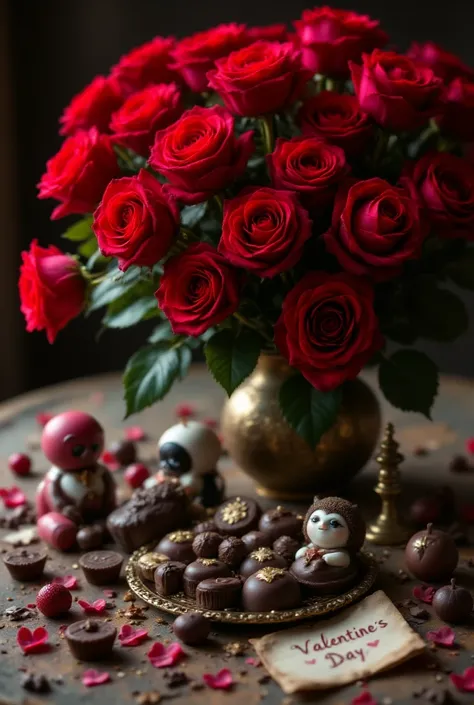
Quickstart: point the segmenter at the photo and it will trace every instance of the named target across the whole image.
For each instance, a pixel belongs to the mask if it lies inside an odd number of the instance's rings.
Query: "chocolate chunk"
[[[287,568],[287,561],[281,556],[275,553],[272,549],[266,548],[260,548],[250,554],[242,563],[239,570],[240,574],[244,579],[248,578],[255,573],[265,567],[283,568]]]
[[[247,548],[243,540],[237,537],[229,536],[220,543],[218,551],[218,559],[232,567],[236,567],[239,566],[246,556],[248,552]]]
[[[154,578],[156,591],[159,595],[166,596],[172,595],[182,591],[183,587],[183,576],[186,566],[184,563],[173,561],[169,561],[158,566],[155,571]]]
[[[134,463],[137,457],[137,451],[135,443],[129,440],[120,440],[112,443],[109,449],[119,464],[124,467]]]
[[[231,571],[228,565],[216,559],[199,558],[187,566],[183,576],[183,585],[184,593],[189,597],[194,597],[197,586],[200,582],[208,578],[227,577],[231,577]]]
[[[183,686],[188,684],[189,680],[185,672],[181,671],[175,671],[169,672],[167,670],[164,674],[164,677],[166,680],[168,688],[174,688]]]
[[[77,531],[76,540],[80,549],[85,551],[89,551],[101,548],[104,541],[104,533],[103,529],[99,524],[83,527]]]
[[[429,612],[425,609],[417,606],[413,607],[411,607],[409,611],[411,616],[416,619],[419,620],[424,621],[429,620],[430,616]]]
[[[281,556],[286,560],[288,564],[292,563],[295,559],[295,555],[297,551],[301,546],[300,542],[293,538],[289,536],[283,535],[276,539],[273,545],[273,549],[275,553]]]
[[[26,672],[22,677],[21,682],[21,686],[26,690],[30,692],[41,694],[48,693],[52,690],[49,682],[47,678],[44,674],[37,674]]]
[[[178,617],[173,624],[173,632],[184,644],[191,645],[203,643],[207,638],[211,629],[211,624],[209,620],[201,614],[196,612],[189,612]]]
[[[86,553],[78,560],[87,582],[96,585],[103,585],[112,584],[118,582],[123,561],[123,557],[116,551],[94,551]]]
[[[12,606],[5,609],[4,614],[10,621],[22,621],[29,618],[36,616],[35,611],[29,608],[25,607],[20,607]]]
[[[242,496],[237,496],[229,499],[220,505],[215,515],[214,520],[218,531],[231,535],[240,537],[252,530],[257,528],[259,518],[261,514],[261,510],[256,501],[250,498]]]
[[[116,629],[109,622],[94,620],[84,620],[70,624],[65,631],[65,637],[71,651],[75,658],[82,661],[94,661],[106,658],[111,654],[116,635]]]
[[[265,612],[291,609],[297,607],[301,602],[301,596],[300,587],[297,581],[288,571],[281,568],[265,567],[249,577],[244,584],[242,597],[244,609],[248,611]]]
[[[220,577],[216,578],[209,578],[202,581],[198,584],[195,595],[196,603],[201,609],[218,610],[223,610],[227,608],[236,607],[240,602],[242,587],[242,582],[240,578],[232,577]]]
[[[37,550],[22,548],[6,553],[3,557],[3,562],[14,579],[22,582],[34,580],[38,578],[43,574],[47,556],[45,552],[39,549]]]
[[[247,548],[247,552],[250,553],[253,551],[263,547],[272,547],[272,539],[270,534],[259,531],[254,530],[247,533],[242,536],[242,539],[245,544]]]
[[[218,554],[218,550],[222,540],[222,536],[215,532],[211,532],[203,532],[194,537],[192,546],[195,556],[206,558],[216,558]]]

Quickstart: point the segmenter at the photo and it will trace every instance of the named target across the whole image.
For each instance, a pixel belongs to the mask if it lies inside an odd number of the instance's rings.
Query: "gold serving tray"
[[[129,560],[126,569],[126,577],[129,587],[140,599],[158,609],[176,616],[191,611],[199,612],[213,621],[230,624],[279,624],[287,622],[294,622],[329,614],[346,607],[362,597],[372,588],[378,573],[378,566],[372,554],[365,552],[360,553],[360,557],[365,569],[363,576],[356,586],[343,594],[331,597],[315,597],[306,599],[300,607],[285,611],[253,612],[242,612],[235,610],[206,610],[198,608],[194,600],[180,593],[170,597],[162,597],[156,594],[150,585],[141,579],[138,569],[138,559],[145,553],[151,550],[146,546],[135,551]]]

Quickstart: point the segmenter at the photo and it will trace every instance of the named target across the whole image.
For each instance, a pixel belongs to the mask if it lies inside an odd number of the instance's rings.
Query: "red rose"
[[[474,81],[468,81],[464,79],[457,78],[449,85],[445,94],[445,102],[444,111],[437,121],[438,124],[443,133],[457,140],[465,142],[470,142],[474,141]]]
[[[85,89],[74,97],[64,111],[60,119],[61,126],[60,135],[71,135],[79,129],[88,129],[95,126],[101,132],[107,132],[112,113],[119,108],[123,101],[122,94],[118,82],[113,78],[106,78],[98,75]]]
[[[388,36],[379,27],[379,22],[364,15],[360,15],[351,11],[334,9],[329,7],[322,7],[304,11],[301,20],[294,21],[297,33],[297,42],[302,48],[304,65],[313,72],[329,76],[338,79],[345,79],[349,77],[348,61],[359,61],[363,52],[370,52],[374,49],[383,47],[388,42]]]
[[[289,140],[279,138],[276,142],[274,152],[267,157],[272,183],[276,188],[294,191],[300,196],[303,205],[310,210],[326,208],[332,204],[340,182],[347,174],[349,170],[343,150],[314,137],[296,137]]]
[[[204,201],[228,186],[245,171],[248,159],[254,151],[253,132],[248,130],[237,139],[234,135],[234,120],[228,111],[219,106],[204,108],[196,106],[184,113],[179,120],[164,130],[157,133],[150,157],[150,165],[170,181],[165,187],[168,192],[186,204],[192,204]]]
[[[169,126],[179,117],[183,110],[180,91],[176,83],[152,85],[130,96],[116,113],[111,117],[110,128],[114,134],[113,141],[118,143],[142,155],[147,156],[153,143],[156,132]]]
[[[220,254],[210,245],[203,243],[196,243],[188,247],[186,251],[172,258],[166,262],[160,284],[156,294],[159,306],[169,320],[175,334],[199,336],[211,327],[221,322],[238,309],[242,277],[240,273]]]
[[[306,211],[299,204],[296,194],[286,191],[279,191],[265,187],[245,189],[241,195],[225,202],[221,238],[217,249],[233,264],[247,269],[262,277],[272,277],[293,267],[301,257],[304,244],[311,234],[311,222]]]
[[[277,112],[289,106],[300,98],[311,75],[301,64],[300,53],[289,43],[266,42],[260,41],[233,52],[225,58],[216,61],[216,68],[208,73],[209,84],[221,97],[231,112],[244,116],[255,116]]]
[[[111,75],[117,79],[124,92],[129,93],[140,90],[151,84],[172,82],[178,80],[178,75],[169,65],[171,61],[171,52],[175,44],[175,39],[171,37],[156,37],[151,41],[135,48],[127,54],[121,57],[120,61],[111,69]]]
[[[383,341],[373,306],[374,292],[370,284],[365,280],[344,272],[336,274],[321,272],[311,272],[306,274],[284,299],[281,315],[275,326],[275,342],[282,355],[316,388],[324,392],[335,388],[348,379],[354,379],[376,351],[382,347]]]
[[[407,54],[411,59],[432,69],[434,73],[448,83],[453,79],[459,77],[474,80],[474,70],[464,64],[459,57],[452,53],[445,50],[433,42],[429,41],[421,44],[413,42]]]
[[[334,91],[323,91],[305,102],[299,111],[297,120],[304,135],[319,137],[343,149],[348,158],[360,157],[369,146],[373,138],[374,126],[368,115],[361,110],[357,98],[348,94],[341,94]]]
[[[125,270],[132,265],[151,267],[167,254],[172,245],[178,229],[180,220],[179,209],[164,192],[162,186],[156,178],[143,168],[138,175],[116,179],[110,182],[106,189],[101,202],[94,214],[93,229],[97,237],[100,250],[105,255],[119,258],[120,269]]]
[[[275,42],[273,41],[284,42],[288,41],[289,37],[287,28],[285,24],[276,23],[271,25],[252,27],[247,30],[247,36],[252,43],[261,40]]]
[[[178,71],[191,90],[195,92],[201,92],[206,91],[208,87],[207,72],[213,68],[216,60],[245,45],[248,41],[245,25],[232,23],[220,25],[205,31],[197,33],[180,41],[172,53],[174,61],[173,68]]]
[[[324,236],[325,243],[328,251],[335,255],[343,269],[358,275],[367,275],[377,282],[392,278],[401,272],[402,266],[407,260],[419,258],[426,233],[426,229],[421,220],[419,210],[411,183],[403,179],[401,187],[395,187],[379,177],[342,186],[338,193],[334,207],[332,226]]]
[[[464,159],[451,154],[434,152],[423,156],[414,166],[412,176],[421,204],[423,205],[432,224],[438,234],[448,238],[461,237],[474,241],[474,166]]]
[[[29,252],[22,252],[22,264],[20,268],[19,287],[21,310],[25,317],[27,331],[45,330],[49,343],[53,343],[57,334],[71,320],[80,314],[85,304],[86,283],[81,274],[79,263],[71,256],[63,253],[55,246],[44,248],[38,245],[37,240],[32,240]]]
[[[38,199],[53,198],[62,203],[53,210],[51,218],[56,219],[75,213],[79,214],[92,212],[100,200],[109,181],[120,173],[119,169],[109,136],[100,134],[96,128],[92,128],[88,131],[79,131],[64,141],[59,151],[47,162],[46,171],[38,185],[39,190]]]
[[[370,114],[382,127],[397,132],[419,129],[432,117],[441,112],[442,106],[441,97],[443,89],[442,80],[433,73],[432,69],[414,63],[411,59],[393,52],[383,52],[376,49],[371,55],[364,54],[362,66],[352,63],[350,65],[355,91],[362,110]]]

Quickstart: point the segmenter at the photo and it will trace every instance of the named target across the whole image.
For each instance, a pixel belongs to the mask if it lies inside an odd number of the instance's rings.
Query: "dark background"
[[[222,22],[237,21],[252,24],[265,24],[284,21],[290,23],[306,7],[311,7],[311,0],[240,0],[236,2],[217,0],[30,0],[0,0],[0,206],[2,233],[0,237],[0,310],[2,325],[0,352],[0,398],[64,379],[122,368],[127,358],[145,339],[146,329],[138,327],[125,331],[105,333],[97,345],[95,338],[99,316],[75,320],[58,338],[54,346],[49,346],[43,333],[26,334],[19,308],[16,282],[21,250],[27,248],[31,238],[38,238],[41,244],[60,243],[60,237],[70,220],[49,221],[54,202],[37,200],[35,186],[44,170],[45,161],[61,146],[56,124],[64,105],[98,73],[106,74],[122,53],[158,34],[182,36]],[[436,41],[474,65],[472,30],[474,23],[474,3],[463,0],[435,4],[432,0],[353,0],[337,2],[337,6],[364,12],[380,19],[396,47],[404,51],[411,39]],[[426,347],[444,371],[474,376],[473,332],[453,344]],[[474,296],[464,297],[474,321]]]

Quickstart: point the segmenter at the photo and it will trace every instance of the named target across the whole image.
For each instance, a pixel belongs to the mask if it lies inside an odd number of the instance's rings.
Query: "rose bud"
[[[432,69],[434,73],[448,83],[455,78],[460,77],[469,80],[474,80],[474,70],[463,63],[459,57],[443,48],[431,41],[420,43],[413,42],[408,51],[407,56],[416,62]]]
[[[474,141],[474,81],[469,81],[457,78],[449,85],[445,94],[445,105],[443,113],[438,119],[437,123],[443,133],[450,137],[463,142],[470,142]]]
[[[106,78],[98,75],[86,88],[74,97],[64,111],[60,119],[61,128],[60,135],[71,135],[79,129],[87,130],[93,127],[97,128],[99,132],[107,132],[112,113],[118,109],[123,101],[123,96],[117,81],[113,78]]]
[[[179,78],[176,72],[170,68],[171,51],[175,45],[175,40],[171,37],[165,38],[159,36],[148,42],[135,48],[127,54],[121,57],[120,61],[111,70],[111,74],[119,83],[123,92],[127,94],[138,91],[152,84],[167,83],[175,81]]]

